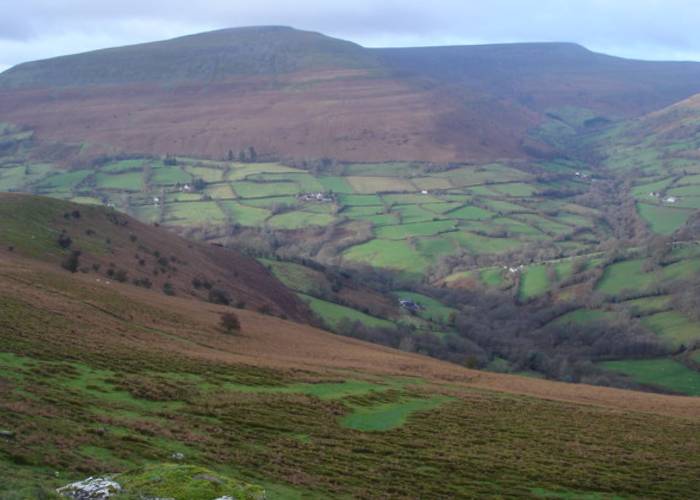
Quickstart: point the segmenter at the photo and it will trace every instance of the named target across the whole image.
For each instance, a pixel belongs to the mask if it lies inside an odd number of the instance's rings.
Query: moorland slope
[[[321,35],[282,27],[257,27],[220,30],[166,41],[105,50],[22,64],[0,75],[0,114],[1,120],[35,128],[38,141],[80,144],[83,156],[117,152],[192,155],[218,159],[251,146],[264,155],[279,158],[330,158],[353,161],[421,160],[434,162],[481,161],[551,154],[549,147],[528,133],[559,108],[589,109],[589,128],[623,117],[633,117],[666,106],[700,91],[700,65],[693,63],[658,63],[628,60],[597,54],[572,44],[532,44],[394,49],[370,49]]]
[[[263,486],[271,498],[482,496],[617,495],[692,498],[697,490],[697,430],[700,400],[532,380],[478,372],[417,355],[375,346],[248,310],[237,310],[243,330],[233,336],[219,329],[219,318],[231,308],[128,284],[97,281],[91,273],[70,273],[46,261],[22,257],[4,245],[0,253],[0,381],[4,396],[0,402],[0,476],[9,479],[0,485],[0,494],[46,495],[50,488],[91,475],[133,470],[148,464],[178,461]]]

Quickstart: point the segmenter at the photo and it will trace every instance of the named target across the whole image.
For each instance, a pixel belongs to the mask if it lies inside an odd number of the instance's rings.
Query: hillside
[[[124,284],[96,281],[93,274],[69,273],[48,262],[22,257],[3,246],[0,256],[0,383],[4,396],[0,402],[0,496],[41,497],[51,489],[88,476],[130,471],[116,478],[136,492],[163,491],[168,483],[172,497],[185,500],[182,488],[172,487],[172,470],[192,473],[215,484],[243,481],[262,486],[271,498],[522,496],[538,497],[599,496],[693,498],[698,488],[697,430],[700,400],[557,383],[473,371],[420,356],[379,347],[246,310],[239,310],[242,333],[228,336],[218,328],[219,316],[231,308]],[[149,473],[161,478],[159,490],[137,490]]]
[[[375,161],[485,162],[504,159],[522,159],[552,154],[551,147],[531,132],[548,120],[573,109],[592,128],[609,121],[638,116],[700,92],[700,65],[695,63],[655,63],[608,57],[571,44],[533,44],[393,49],[369,49],[318,34],[280,27],[258,27],[223,30],[153,43],[104,50],[21,64],[0,75],[0,120],[33,129],[36,142],[45,146],[59,142],[76,146],[57,156],[64,161],[115,153],[162,155],[167,153],[219,159],[252,147],[267,158],[330,159],[364,162]]]
[[[316,33],[296,30],[287,27],[264,26],[221,30],[208,33],[192,35],[164,41],[96,51],[21,64],[2,74],[0,86],[12,88],[29,87],[62,87],[100,85],[112,85],[157,82],[168,85],[186,82],[211,83],[237,76],[276,75],[296,72],[347,69],[370,69],[378,65],[373,57],[360,46]]]
[[[279,282],[255,261],[231,250],[184,240],[161,228],[147,225],[108,208],[80,205],[51,199],[25,195],[0,193],[0,239],[3,255],[17,255],[36,258],[51,264],[57,269],[63,268],[85,276],[89,280],[111,286],[120,282],[170,295],[189,297],[266,311],[304,322],[309,316],[305,306]]]

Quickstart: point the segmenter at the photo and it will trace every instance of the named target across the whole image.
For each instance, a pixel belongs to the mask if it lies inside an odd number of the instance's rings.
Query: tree
[[[221,315],[219,324],[222,329],[228,334],[232,334],[241,331],[241,326],[238,317],[234,312],[228,312]]]
[[[238,156],[238,160],[243,163],[246,162],[246,154],[244,150],[240,150]]]
[[[248,150],[250,163],[251,162],[256,162],[257,160],[257,153],[254,147],[252,146],[250,146]]]
[[[230,162],[234,161],[234,154],[232,150],[229,150],[227,156],[227,160]]]

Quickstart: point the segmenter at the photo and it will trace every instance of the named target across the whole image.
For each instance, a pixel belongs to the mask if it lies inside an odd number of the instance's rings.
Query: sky
[[[329,0],[0,0],[0,71],[22,62],[108,47],[152,41],[221,28],[256,25],[286,25],[320,32],[373,47],[548,41],[576,42],[596,51],[632,58],[666,60],[700,60],[700,2],[694,0]]]

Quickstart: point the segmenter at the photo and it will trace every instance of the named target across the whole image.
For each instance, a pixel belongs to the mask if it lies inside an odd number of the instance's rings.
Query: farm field
[[[421,307],[421,310],[416,314],[420,317],[439,323],[447,324],[452,313],[456,312],[455,310],[442,304],[441,302],[425,295],[408,291],[398,291],[393,294],[399,299],[408,299],[413,301]]]
[[[604,368],[627,375],[639,383],[661,387],[665,389],[690,396],[700,396],[700,373],[690,369],[680,362],[669,359],[658,359],[656,360],[640,360],[616,361],[601,363]]]
[[[642,323],[666,341],[670,342],[673,346],[691,345],[700,339],[700,323],[694,322],[683,315],[675,311],[662,312],[643,318]]]
[[[325,322],[332,327],[337,327],[341,321],[348,320],[353,322],[358,321],[366,326],[378,328],[391,328],[394,326],[392,322],[371,316],[351,308],[343,306],[316,298],[305,294],[300,294],[301,299],[308,303],[313,312]]]
[[[465,252],[473,256],[508,253],[521,246],[546,240],[552,235],[563,236],[580,226],[596,228],[587,210],[565,199],[547,201],[547,213],[557,212],[556,219],[540,212],[542,185],[535,183],[531,170],[546,167],[530,166],[528,172],[503,163],[478,166],[456,165],[445,171],[433,173],[422,163],[376,163],[343,165],[331,172],[313,172],[273,162],[247,163],[180,157],[175,159],[133,158],[99,163],[89,170],[64,172],[48,164],[29,176],[27,166],[0,167],[0,189],[17,189],[94,203],[98,200],[147,221],[176,226],[180,229],[229,225],[278,231],[295,231],[340,226],[359,220],[370,225],[374,239],[343,249],[342,258],[347,264],[368,262],[404,273],[423,273],[433,264],[436,256],[449,256]],[[574,251],[574,245],[560,245],[563,253]]]

